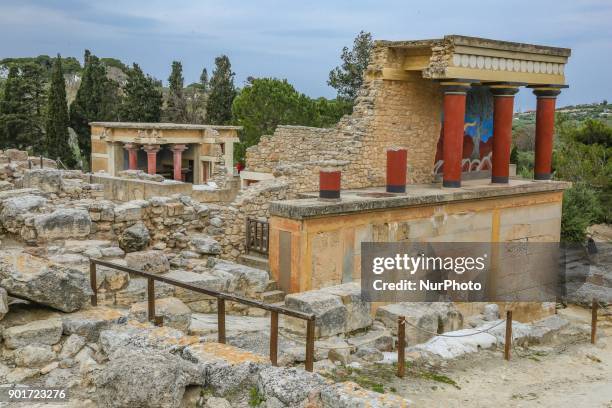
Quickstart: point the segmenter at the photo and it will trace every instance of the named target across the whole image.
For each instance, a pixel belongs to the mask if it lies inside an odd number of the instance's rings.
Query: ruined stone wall
[[[442,96],[437,83],[422,78],[420,74],[408,75],[402,80],[383,79],[383,68],[402,69],[403,56],[382,42],[377,42],[372,52],[370,64],[352,114],[341,119],[337,126],[331,129],[325,129],[291,126],[279,126],[273,135],[262,137],[261,142],[247,150],[247,169],[251,171],[298,177],[297,191],[313,191],[318,187],[318,168],[336,166],[343,170],[342,188],[358,188],[385,185],[386,149],[395,146],[408,148],[408,182],[417,183],[430,182],[433,177],[433,168],[437,143],[440,133]]]
[[[234,201],[226,205],[210,205],[210,226],[206,229],[207,233],[215,238],[221,244],[222,258],[234,260],[245,253],[246,218],[258,218],[267,219],[269,215],[269,205],[271,201],[291,199],[296,197],[289,182],[284,179],[276,179],[259,182],[240,192]]]
[[[2,190],[4,185],[8,189],[8,183],[14,183],[22,177],[25,171],[31,168],[41,168],[41,162],[40,157],[29,156],[28,152],[15,149],[7,149],[5,150],[0,150],[0,190]],[[55,169],[57,166],[55,161],[43,157],[42,162],[42,168],[51,168]]]

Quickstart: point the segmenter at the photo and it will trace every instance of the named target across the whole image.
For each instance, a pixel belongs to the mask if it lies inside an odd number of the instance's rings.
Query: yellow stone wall
[[[560,234],[562,192],[547,193],[539,193],[489,199],[481,199],[437,205],[416,206],[371,212],[363,212],[300,220],[296,220],[272,216],[270,220],[270,252],[269,259],[272,276],[277,281],[281,280],[279,265],[279,235],[283,230],[291,233],[291,271],[289,292],[298,292],[320,288],[360,279],[360,251],[362,242],[408,241],[436,242],[502,242],[522,240],[537,242],[559,242]]]

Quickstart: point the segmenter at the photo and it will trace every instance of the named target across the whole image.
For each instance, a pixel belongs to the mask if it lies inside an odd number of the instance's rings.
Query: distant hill
[[[566,115],[570,120],[582,121],[588,119],[592,119],[599,120],[608,124],[608,125],[612,125],[612,104],[608,104],[605,99],[603,102],[599,103],[584,104],[578,105],[573,105],[557,108],[556,113]],[[528,124],[535,123],[535,110],[530,111],[515,113],[514,118],[516,124]]]
[[[81,80],[81,76],[83,68],[77,58],[73,57],[62,57],[62,67],[64,71],[66,83],[66,91],[68,103],[72,102],[76,96]],[[48,81],[50,78],[54,58],[47,55],[40,55],[36,57],[12,58],[5,58],[0,60],[0,85],[5,78],[10,65],[15,64],[35,63],[41,65]],[[121,61],[115,58],[104,57],[99,60],[106,66],[108,78],[117,82],[121,87],[124,86],[127,80],[127,74],[129,67]]]

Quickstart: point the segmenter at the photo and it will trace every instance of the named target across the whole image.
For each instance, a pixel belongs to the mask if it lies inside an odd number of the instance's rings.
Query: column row
[[[125,143],[124,146],[128,153],[128,168],[131,170],[138,170],[138,162],[137,158],[138,150],[141,149],[145,151],[147,155],[147,174],[156,174],[157,170],[157,154],[161,149],[161,145],[151,144],[146,144],[141,147],[134,143]],[[187,146],[183,144],[173,144],[170,149],[173,153],[173,178],[178,181],[182,181],[182,153],[187,150]]]
[[[441,82],[444,92],[443,108],[444,114],[443,126],[444,130],[443,149],[443,187],[457,188],[461,186],[464,127],[466,104],[466,95],[472,84],[470,81]],[[493,83],[488,85],[494,97],[493,141],[492,152],[492,168],[491,183],[508,183],[511,147],[512,141],[512,128],[514,96],[522,84],[504,83]],[[531,87],[537,97],[535,155],[534,180],[551,180],[555,105],[557,95],[564,86],[550,86],[543,86]]]

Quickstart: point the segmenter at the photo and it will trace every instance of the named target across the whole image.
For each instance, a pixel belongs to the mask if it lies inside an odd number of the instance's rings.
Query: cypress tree
[[[225,54],[215,59],[215,68],[210,83],[210,95],[207,104],[207,123],[220,125],[229,124],[232,118],[232,103],[237,93],[234,83],[234,78],[235,74],[231,71],[231,65],[229,59]]]
[[[209,80],[208,73],[206,68],[203,68],[202,72],[200,76],[200,84],[202,91],[206,93],[208,90],[209,84]]]
[[[11,64],[5,85],[3,96],[0,102],[0,145],[4,148],[33,149],[39,150],[43,136],[44,120],[43,114],[45,101],[44,76],[43,70],[38,64],[30,62]]]
[[[146,76],[138,65],[134,63],[132,68],[128,73],[128,78],[124,90],[125,95],[120,108],[120,116],[122,121],[145,122],[159,122],[161,116],[162,94],[156,85],[156,81],[148,75]]]
[[[81,83],[76,96],[70,107],[70,123],[72,128],[77,134],[82,158],[89,158],[91,153],[91,138],[89,122],[96,121],[110,121],[118,119],[117,110],[117,106],[119,101],[118,88],[117,84],[113,81],[107,78],[105,65],[94,55],[93,55],[86,49],[84,59],[85,63]]]
[[[69,121],[64,77],[62,67],[61,59],[58,53],[58,56],[54,63],[49,92],[47,110],[46,133],[45,141],[47,155],[54,160],[58,158],[67,166],[72,168],[76,164],[68,143],[69,135],[68,131]]]
[[[171,122],[179,123],[187,121],[187,107],[186,100],[183,89],[184,87],[184,79],[182,73],[182,64],[178,61],[173,61],[172,66],[171,73],[168,79],[169,83],[169,89],[167,103],[165,113],[165,120]]]

